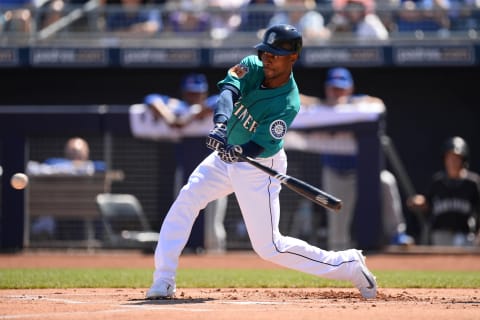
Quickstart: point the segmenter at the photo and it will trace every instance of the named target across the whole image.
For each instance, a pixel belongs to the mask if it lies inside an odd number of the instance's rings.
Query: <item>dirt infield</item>
[[[479,319],[480,309],[480,289],[398,289],[380,288],[378,298],[374,300],[363,300],[355,289],[275,289],[192,289],[178,288],[176,298],[172,300],[148,301],[143,299],[147,288],[133,289],[56,289],[0,290],[0,319],[60,319],[71,320],[102,319],[110,320],[133,319],[151,320],[166,319],[246,319],[250,320],[269,319],[334,319],[338,320],[405,319],[472,319]],[[140,267],[153,268],[153,256],[136,253],[78,253],[28,253],[13,255],[0,255],[0,268],[31,267]],[[377,254],[368,256],[367,263],[372,270],[461,270],[480,271],[480,255],[383,255]],[[185,255],[180,258],[180,268],[237,268],[241,267],[256,268],[277,268],[277,266],[262,260],[250,252],[237,252],[224,255]]]

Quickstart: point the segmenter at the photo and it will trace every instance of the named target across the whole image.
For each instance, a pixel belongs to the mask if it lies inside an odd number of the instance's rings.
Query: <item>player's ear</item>
[[[290,59],[292,63],[296,62],[296,61],[298,58],[298,53],[295,53],[290,55]]]

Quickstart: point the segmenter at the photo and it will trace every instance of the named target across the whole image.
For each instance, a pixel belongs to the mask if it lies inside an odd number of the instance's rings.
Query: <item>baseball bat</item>
[[[275,170],[265,166],[250,157],[239,154],[237,154],[239,158],[249,163],[259,169],[263,171],[273,177],[277,179],[284,185],[293,191],[306,198],[321,206],[331,210],[337,211],[341,209],[342,205],[342,201],[339,199],[311,185],[306,182],[286,174],[283,174]]]

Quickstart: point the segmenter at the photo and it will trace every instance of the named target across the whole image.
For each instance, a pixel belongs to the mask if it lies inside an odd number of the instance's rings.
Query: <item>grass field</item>
[[[26,268],[14,269],[0,269],[0,289],[64,288],[145,288],[150,286],[152,277],[152,269],[138,268],[127,269],[105,268]],[[328,280],[289,270],[223,269],[180,269],[177,278],[177,286],[184,288],[289,288],[336,287],[351,287],[351,282]],[[403,271],[373,270],[376,276],[380,287],[397,288],[480,288],[480,278],[478,272],[472,271]]]

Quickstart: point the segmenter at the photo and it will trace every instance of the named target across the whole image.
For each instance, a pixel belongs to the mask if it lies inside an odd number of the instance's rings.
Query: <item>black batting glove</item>
[[[241,146],[239,145],[227,145],[226,144],[225,149],[219,151],[219,156],[221,160],[227,163],[233,163],[237,162],[239,158],[238,156],[239,154],[243,154],[243,150]]]
[[[222,123],[216,123],[215,126],[209,133],[206,140],[206,144],[207,148],[208,148],[215,151],[219,151],[224,149],[226,144],[227,138],[227,129],[226,124]]]

